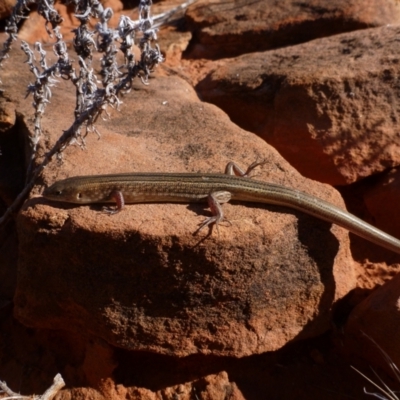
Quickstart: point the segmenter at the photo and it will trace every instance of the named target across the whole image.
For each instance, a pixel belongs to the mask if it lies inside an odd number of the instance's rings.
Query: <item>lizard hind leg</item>
[[[202,222],[198,228],[195,233],[196,234],[205,227],[214,224],[219,235],[219,224],[224,220],[229,221],[225,219],[222,206],[223,203],[229,202],[232,196],[230,192],[226,191],[216,191],[209,194],[207,200],[213,216],[207,218]]]

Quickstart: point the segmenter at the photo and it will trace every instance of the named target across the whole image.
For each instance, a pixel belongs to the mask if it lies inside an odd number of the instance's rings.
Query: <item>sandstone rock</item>
[[[83,388],[77,387],[79,388],[64,389],[57,395],[56,400],[88,400],[86,399],[94,400],[118,400],[121,399],[117,397],[115,398],[106,398],[99,392],[95,389],[88,387],[81,387]],[[146,399],[144,396],[143,400],[153,400],[151,398]],[[138,398],[140,400],[142,400],[139,396]]]
[[[232,57],[251,52],[260,51],[302,43],[313,39],[332,35],[348,31],[389,24],[400,23],[400,5],[394,0],[365,0],[361,2],[357,0],[338,0],[328,1],[320,0],[301,2],[293,0],[261,0],[249,3],[245,1],[232,0],[220,2],[209,0],[202,0],[188,9],[186,18],[194,34],[194,38],[186,54],[187,58],[213,58]]]
[[[0,3],[0,19],[7,18],[10,14],[11,16],[12,9],[16,3],[16,0],[2,0]]]
[[[7,131],[13,127],[15,125],[16,119],[15,105],[11,102],[6,100],[7,99],[0,98],[0,134]]]
[[[357,288],[351,301],[352,308],[368,295],[374,288],[382,285],[400,272],[400,267],[398,255],[392,252],[388,252],[379,246],[369,243],[355,235],[350,234],[351,249],[357,278]],[[380,183],[384,174],[380,174],[347,186],[340,186],[339,190],[346,204],[348,211],[384,231],[388,229],[390,233],[396,236],[394,229],[396,222],[395,219],[389,230],[389,225],[384,224],[384,218],[380,218],[379,215],[374,215],[373,210],[368,207],[365,200],[371,190],[373,191],[386,190]],[[382,207],[389,216],[397,208],[395,202],[382,203]]]
[[[394,168],[380,176],[378,181],[373,184],[364,195],[364,199],[366,206],[376,222],[382,229],[394,236],[400,237],[400,211],[398,206],[400,197],[400,172],[398,168]]]
[[[114,389],[106,393],[102,393],[97,390],[90,388],[78,388],[70,390],[64,390],[57,396],[57,400],[93,399],[96,400],[121,400],[125,399],[148,400],[174,400],[178,398],[181,400],[189,400],[193,399],[193,394],[196,393],[196,398],[204,400],[244,400],[244,396],[234,382],[230,382],[227,373],[223,371],[217,374],[209,375],[197,380],[168,387],[155,391],[141,387],[129,387],[127,388],[122,385],[114,385]]]
[[[175,27],[169,27],[169,26],[162,29],[159,35],[159,40],[158,42],[165,58],[166,62],[168,66],[179,66],[181,61],[182,53],[186,50],[189,43],[192,37],[191,32],[181,32]]]
[[[384,352],[389,356],[391,361],[398,367],[400,366],[400,347],[398,344],[398,338],[400,334],[400,273],[391,280],[375,291],[352,311],[348,320],[345,332],[346,336],[346,346],[348,350],[359,355],[366,360],[372,366],[378,366],[382,368],[389,374],[393,375],[388,359],[386,359],[382,352]]]
[[[226,372],[222,372],[216,375],[210,375],[196,381],[185,384],[178,385],[174,387],[168,388],[160,391],[160,398],[173,400],[174,398],[175,400],[177,393],[182,400],[190,400],[194,392],[201,398],[207,400],[223,400],[228,398],[234,400],[244,400],[243,395],[237,387],[235,383],[231,383]]]
[[[177,385],[154,392],[147,389],[134,387],[130,388],[119,388],[122,393],[126,392],[131,398],[147,400],[173,400],[177,398],[184,400],[188,400],[193,399],[193,395],[195,392],[197,398],[208,400],[244,400],[244,396],[238,388],[235,383],[229,382],[228,374],[225,372],[221,372],[218,374],[207,376],[195,381]]]
[[[388,26],[320,39],[296,46],[267,52],[250,54],[218,63],[212,73],[197,86],[202,98],[221,107],[235,123],[258,134],[274,147],[295,167],[305,176],[335,185],[347,184],[398,165],[400,161],[400,137],[398,133],[398,103],[399,89],[396,83],[400,70],[398,54],[400,50],[399,36],[400,28]]]
[[[191,253],[190,242],[185,236],[207,212],[203,208],[171,205],[141,207],[142,213],[129,213],[135,206],[129,206],[119,222],[102,222],[101,206],[86,207],[82,218],[77,220],[72,207],[46,203],[38,197],[31,199],[27,207],[38,207],[34,213],[27,208],[21,217],[23,234],[19,251],[23,254],[19,266],[20,291],[16,299],[21,299],[25,286],[30,309],[26,313],[40,329],[25,328],[11,318],[13,304],[9,299],[14,293],[18,242],[15,233],[4,240],[0,229],[0,378],[22,394],[43,393],[57,372],[61,372],[69,387],[60,393],[63,399],[156,399],[188,395],[214,398],[221,393],[232,398],[237,384],[247,398],[271,398],[335,399],[339,396],[360,398],[364,383],[336,353],[327,334],[313,341],[300,341],[279,351],[241,359],[201,356],[177,358],[175,352],[181,337],[184,344],[192,340],[201,349],[205,328],[201,324],[210,314],[219,328],[218,314],[226,311],[229,300],[238,305],[237,314],[221,320],[221,325],[230,318],[236,322],[224,343],[220,336],[211,344],[224,346],[236,334],[235,327],[248,323],[247,314],[257,314],[257,306],[274,308],[285,295],[289,310],[282,310],[285,331],[302,330],[295,340],[317,332],[319,326],[328,325],[330,297],[340,298],[354,283],[353,262],[338,255],[329,269],[314,256],[316,245],[322,252],[327,239],[334,240],[323,225],[316,226],[312,219],[276,207],[228,205],[224,209],[234,225],[221,227],[220,237],[214,236],[199,244],[201,251]],[[125,165],[127,169],[192,171],[219,170],[229,158],[244,164],[271,153],[271,148],[231,125],[223,114],[199,102],[190,87],[175,77],[172,87],[158,76],[147,89],[138,84],[123,100],[122,115],[113,113],[111,123],[97,125],[103,137],[99,141],[90,134],[86,153],[75,147],[68,149],[62,169],[50,166],[43,178],[47,185],[60,177],[80,173],[119,171]],[[140,264],[145,258],[149,270],[142,265],[134,283],[139,281],[139,290],[153,294],[151,283],[170,284],[168,272],[173,270],[175,282],[181,273],[189,288],[174,293],[189,294],[188,321],[216,286],[219,291],[209,302],[215,301],[215,313],[210,303],[188,333],[184,329],[173,331],[168,325],[174,318],[163,318],[169,331],[162,349],[162,313],[170,303],[164,302],[160,308],[148,306],[154,295],[141,309],[139,302],[121,302],[113,320],[103,311],[116,301],[129,298],[129,276],[120,270]],[[0,134],[0,146],[8,158],[0,157],[0,172],[12,183],[11,175],[5,170],[23,151],[23,139],[32,129],[32,98],[22,99],[27,84],[33,80],[21,55],[14,63],[15,52],[0,73],[15,108],[19,147],[3,148],[1,142],[6,137]],[[74,97],[62,81],[54,91],[54,96],[45,113],[43,139],[40,149],[41,155],[54,143],[55,139],[72,121]],[[173,354],[169,356],[116,349],[95,337],[85,341],[88,329],[100,336],[117,326],[115,337],[124,318],[136,337],[149,333],[148,343],[140,343],[141,348]],[[313,191],[329,199],[331,192],[300,177],[272,151],[267,167],[258,178],[271,180]],[[204,73],[206,63],[216,69],[216,63],[209,60],[178,60],[190,34],[182,39],[173,30],[162,44],[171,65],[179,63],[176,73],[190,71],[189,82]],[[267,245],[274,254],[275,270],[295,270],[290,284],[300,282],[300,295],[284,288],[276,278],[271,285],[256,279],[252,287],[244,285],[258,270]],[[232,275],[233,291],[250,291],[249,299],[262,291],[253,290],[259,282],[269,289],[275,289],[279,302],[247,301],[248,307],[242,311],[242,297],[224,296],[224,290],[231,296],[228,273]],[[368,258],[367,271],[375,281],[368,281],[369,288],[383,276],[381,264],[376,264],[377,248],[360,239],[356,255]],[[185,250],[193,268],[180,267],[178,255]],[[54,250],[55,244],[68,237],[68,223],[76,237]],[[242,253],[249,254],[255,245],[260,249],[248,263],[249,257],[237,262]],[[117,264],[126,255],[134,259],[141,252],[136,263]],[[165,269],[165,283],[160,272],[153,280],[150,271]],[[294,250],[288,256],[286,248],[301,248],[300,259]],[[148,332],[140,332],[140,317],[148,327]],[[271,246],[268,242],[276,229],[279,235]],[[307,293],[318,303],[313,312]],[[271,228],[281,214],[288,219]],[[235,277],[236,267],[250,272]],[[124,219],[137,218],[137,229]],[[128,139],[117,138],[116,132],[129,134]],[[170,92],[168,97],[157,97],[160,83],[162,94]],[[104,237],[110,231],[107,239],[96,242],[92,236]],[[0,214],[6,204],[1,191]],[[205,265],[201,250],[212,261]],[[257,224],[254,239],[247,234]],[[262,244],[256,237],[261,230],[264,235]],[[162,236],[164,227],[170,223],[172,227]],[[33,193],[41,194],[40,181]],[[209,162],[200,159],[201,148]],[[288,235],[279,247],[273,244]],[[104,276],[109,265],[111,280]],[[213,326],[209,325],[209,336],[213,339]],[[220,137],[220,130],[225,130],[228,137]],[[131,150],[132,143],[137,144],[138,152]],[[219,355],[215,350],[209,345],[208,352]],[[387,275],[394,274],[394,269],[383,271]],[[272,220],[266,221],[260,217],[261,213]],[[317,234],[305,242],[316,228]],[[96,257],[84,255],[92,250]],[[143,232],[145,222],[152,224]],[[50,58],[52,48],[45,47]],[[52,221],[43,214],[44,207]],[[308,315],[307,328],[302,328]],[[241,340],[240,331],[234,340]],[[347,244],[338,237],[342,247]],[[92,268],[84,263],[88,258]],[[46,332],[41,326],[51,326]],[[228,371],[229,377],[218,371]],[[220,267],[224,261],[229,268]],[[367,178],[365,185],[374,182]],[[351,238],[354,257],[354,238]]]
[[[334,302],[354,287],[354,279],[346,232],[302,213],[278,207],[227,204],[223,209],[233,226],[222,226],[219,235],[193,237],[192,233],[205,214],[203,205],[160,204],[142,204],[127,206],[125,211],[115,216],[104,215],[98,206],[77,207],[51,203],[38,196],[30,198],[18,218],[19,252],[18,282],[15,298],[15,316],[30,327],[88,332],[124,349],[149,351],[180,356],[198,353],[238,357],[278,349],[289,341],[315,336],[326,330],[330,324],[330,311]],[[112,123],[98,123],[101,139],[92,134],[87,137],[87,151],[71,146],[65,152],[62,166],[55,161],[44,170],[43,185],[72,175],[132,171],[221,171],[228,160],[235,160],[243,165],[265,158],[269,164],[258,172],[257,178],[295,187],[342,206],[340,198],[333,189],[302,177],[262,140],[232,124],[226,115],[214,106],[200,102],[190,85],[178,77],[158,75],[148,87],[138,82],[130,94],[125,96],[121,113],[112,112]],[[41,143],[40,155],[54,144],[61,132],[72,123],[75,90],[61,81],[43,118],[44,139]],[[5,90],[10,92],[17,75],[21,82],[29,80],[14,63],[20,63],[24,57],[13,53],[4,76]],[[32,193],[39,194],[43,186],[38,185]],[[26,126],[31,129],[32,125],[26,116]]]

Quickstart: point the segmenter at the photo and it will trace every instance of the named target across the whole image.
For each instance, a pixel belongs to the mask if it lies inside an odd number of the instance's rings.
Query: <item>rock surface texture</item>
[[[348,293],[355,285],[347,233],[342,229],[292,210],[274,206],[223,205],[230,223],[208,237],[206,232],[193,236],[197,226],[207,212],[204,205],[156,204],[129,205],[121,214],[109,216],[101,211],[101,206],[77,207],[53,203],[36,196],[26,203],[18,218],[20,249],[18,281],[15,298],[15,316],[26,325],[37,328],[83,331],[96,335],[121,348],[184,356],[197,353],[241,357],[278,349],[289,341],[318,335],[329,327],[331,308],[335,301]],[[192,88],[182,78],[158,76],[149,87],[138,84],[132,97],[125,96],[122,112],[112,116],[112,124],[98,124],[101,140],[93,135],[87,139],[87,152],[72,146],[65,151],[65,163],[47,167],[42,181],[46,185],[69,176],[134,171],[175,172],[220,172],[230,159],[247,166],[255,159],[266,159],[268,163],[257,171],[257,179],[278,183],[305,191],[344,207],[335,191],[325,185],[304,179],[263,141],[231,123],[224,113],[211,105],[200,102]],[[62,95],[55,94],[52,100],[53,129],[46,132],[50,146],[66,121],[62,101],[73,96],[73,91],[63,90]],[[133,111],[138,117],[133,125],[130,116]],[[42,291],[43,286],[54,288],[50,291]],[[9,81],[14,81],[10,70]],[[95,160],[108,160],[101,164]]]
[[[361,1],[355,0],[339,0],[327,1],[321,0],[300,2],[292,0],[260,0],[251,2],[240,0],[224,2],[217,2],[209,0],[199,0],[187,13],[187,19],[189,26],[194,32],[194,38],[187,52],[187,57],[194,58],[212,58],[233,57],[245,53],[268,50],[304,42],[321,37],[330,36],[339,33],[400,22],[400,8],[397,2],[393,0],[380,1],[368,0]]]
[[[303,44],[272,51],[249,54],[223,61],[196,86],[202,99],[217,105],[230,115],[231,119],[242,127],[258,134],[274,147],[305,176],[334,185],[349,184],[399,164],[400,154],[400,137],[398,132],[399,92],[397,81],[400,71],[396,48],[400,49],[398,40],[400,29],[397,25],[343,34],[316,40]]]
[[[308,399],[360,398],[365,383],[347,364],[363,365],[363,358],[389,372],[374,341],[400,366],[398,338],[399,256],[347,233],[344,229],[291,209],[274,205],[233,202],[222,205],[226,220],[216,229],[193,233],[210,212],[208,204],[129,204],[117,215],[106,215],[101,204],[79,206],[46,200],[41,194],[53,182],[72,176],[126,172],[222,172],[230,160],[245,168],[255,161],[265,161],[250,178],[300,190],[346,209],[393,235],[400,237],[399,194],[400,137],[399,118],[400,3],[394,0],[278,1],[218,1],[200,0],[157,34],[166,61],[144,86],[139,78],[122,98],[118,110],[108,108],[109,118],[99,119],[85,137],[84,149],[72,142],[62,153],[62,160],[53,157],[8,223],[0,228],[0,381],[27,395],[44,392],[58,372],[68,384],[55,399],[147,399]],[[30,158],[29,143],[35,130],[31,97],[24,98],[27,86],[35,80],[17,41],[0,71],[0,213],[4,212],[24,186],[24,174]],[[74,120],[75,88],[60,76],[41,118],[42,128],[36,162],[40,162]],[[44,41],[49,65],[55,60],[41,16],[34,11],[21,28],[20,38],[30,43]],[[67,6],[55,4],[65,21],[61,32],[70,40],[78,21]],[[138,14],[120,1],[103,2],[114,10],[112,27],[124,13],[135,19]],[[181,3],[176,0],[166,0],[153,5],[153,15],[161,13]],[[100,58],[96,54],[88,71],[99,75]],[[79,62],[67,41],[67,49],[77,69]]]
[[[396,203],[400,196],[400,172],[398,168],[394,168],[381,175],[374,184],[370,186],[369,190],[364,195],[364,201],[368,210],[383,229],[388,232],[393,236],[400,237],[400,210],[394,206],[389,214],[386,210],[387,205],[394,204]]]
[[[395,374],[391,367],[391,363],[397,366],[400,365],[400,350],[397,342],[400,332],[400,275],[396,275],[393,279],[379,288],[353,310],[347,324],[347,346],[367,359],[374,365],[379,366],[395,377]]]
[[[8,17],[11,13],[12,9],[16,2],[15,0],[3,0],[0,4],[0,19],[1,19]]]

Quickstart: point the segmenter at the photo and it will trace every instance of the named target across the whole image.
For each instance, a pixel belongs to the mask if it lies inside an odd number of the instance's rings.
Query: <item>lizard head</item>
[[[44,190],[43,195],[46,198],[50,200],[64,202],[80,204],[84,204],[90,202],[82,193],[79,187],[76,183],[77,182],[72,180],[72,178],[69,178],[64,180],[58,181]]]

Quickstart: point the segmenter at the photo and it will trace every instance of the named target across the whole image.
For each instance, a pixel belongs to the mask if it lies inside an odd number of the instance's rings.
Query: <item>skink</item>
[[[208,201],[213,216],[206,219],[200,226],[199,230],[208,225],[214,224],[218,225],[224,218],[221,204],[230,200],[278,205],[295,209],[331,223],[334,223],[367,240],[400,254],[400,240],[378,229],[346,211],[318,198],[298,190],[279,185],[246,178],[251,170],[263,163],[253,163],[244,173],[235,163],[228,163],[225,174],[211,173],[126,173],[105,175],[79,176],[69,178],[56,182],[44,191],[43,196],[51,200],[80,204],[103,203],[117,203],[117,208],[107,211],[111,213],[119,212],[126,203],[167,202],[195,202]]]

